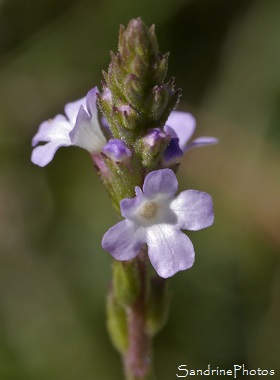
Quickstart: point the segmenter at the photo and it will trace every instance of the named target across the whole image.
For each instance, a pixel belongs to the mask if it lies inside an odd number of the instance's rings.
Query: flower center
[[[156,203],[150,201],[146,201],[140,209],[138,214],[146,219],[153,219],[156,215],[157,211],[157,207]]]

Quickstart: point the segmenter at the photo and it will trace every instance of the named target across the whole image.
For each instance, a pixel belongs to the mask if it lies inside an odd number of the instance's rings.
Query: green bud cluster
[[[129,21],[126,31],[121,25],[119,37],[119,52],[116,54],[111,53],[112,60],[109,68],[108,73],[104,73],[105,83],[103,90],[103,95],[108,93],[109,89],[112,96],[100,96],[99,101],[100,107],[107,119],[111,128],[115,138],[121,138],[123,134],[126,135],[126,130],[133,131],[132,135],[138,136],[141,132],[145,132],[149,129],[163,126],[170,113],[176,107],[180,94],[180,90],[175,91],[173,79],[166,84],[164,81],[166,76],[168,61],[168,54],[162,55],[159,51],[154,26],[149,29],[140,18]]]
[[[111,61],[108,72],[104,72],[103,92],[98,97],[98,104],[101,111],[107,119],[113,138],[122,139],[133,152],[133,156],[131,160],[131,172],[138,173],[133,184],[133,190],[135,185],[141,185],[147,172],[160,168],[164,151],[169,143],[168,137],[162,139],[155,149],[146,149],[143,140],[148,131],[154,128],[162,128],[171,112],[177,105],[180,95],[180,90],[175,90],[173,79],[165,83],[168,63],[168,54],[162,55],[159,50],[154,27],[148,28],[141,19],[137,18],[130,21],[126,29],[121,25],[119,36],[118,54],[111,53]]]

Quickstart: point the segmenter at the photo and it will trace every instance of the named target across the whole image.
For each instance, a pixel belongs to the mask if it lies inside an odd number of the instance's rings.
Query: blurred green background
[[[122,370],[118,355],[111,346],[105,327],[105,296],[110,279],[111,256],[101,249],[100,241],[105,232],[117,219],[86,152],[77,148],[60,149],[52,163],[43,170],[30,163],[31,140],[40,122],[62,111],[65,103],[83,97],[90,88],[101,82],[101,69],[107,69],[110,50],[116,51],[119,23],[126,25],[131,18],[141,16],[147,24],[155,23],[161,52],[170,51],[169,77],[175,75],[177,86],[184,90],[179,109],[193,112],[198,122],[196,136],[217,136],[220,140],[219,145],[192,151],[185,156],[179,172],[180,189],[193,188],[212,193],[215,206],[215,224],[209,229],[189,234],[195,246],[196,262],[192,269],[178,274],[169,281],[173,296],[169,322],[155,340],[155,364],[159,379],[175,379],[178,365],[185,364],[192,368],[202,368],[209,364],[223,368],[243,363],[250,368],[274,369],[280,379],[280,267],[279,263],[280,239],[280,2],[259,0],[95,0],[0,0],[0,285],[0,380],[122,380]]]

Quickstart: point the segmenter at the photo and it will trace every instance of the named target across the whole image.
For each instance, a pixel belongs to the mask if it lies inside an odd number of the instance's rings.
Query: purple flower
[[[106,140],[100,128],[97,115],[96,96],[98,89],[95,87],[89,91],[86,97],[74,102],[66,104],[64,111],[66,115],[58,115],[51,119],[42,123],[32,141],[33,150],[31,159],[33,163],[42,167],[51,162],[58,148],[65,146],[75,145],[88,150],[91,154],[100,152],[106,143]],[[37,145],[41,142],[47,142],[43,145]]]
[[[125,219],[109,229],[105,234],[102,240],[102,247],[109,252],[116,260],[130,260],[136,257],[143,244],[147,243],[149,259],[160,277],[167,278],[179,271],[190,268],[194,261],[194,249],[190,240],[180,229],[186,229],[196,231],[210,226],[214,219],[212,199],[207,193],[191,190],[184,191],[175,197],[178,187],[178,182],[174,173],[171,169],[162,169],[151,172],[146,176],[143,187],[143,192],[139,187],[135,187],[136,197],[131,199],[125,198],[120,202],[121,214]]]
[[[131,157],[132,153],[131,151],[125,144],[122,140],[118,139],[112,139],[103,147],[103,151],[112,161],[117,162],[123,162],[127,160]]]
[[[181,156],[185,152],[192,148],[202,146],[214,144],[218,142],[218,139],[211,137],[202,137],[195,139],[191,142],[189,141],[193,134],[195,130],[196,124],[195,118],[190,114],[186,112],[173,111],[170,115],[164,127],[164,131],[173,138],[166,150],[164,159],[166,164],[174,163],[178,163]],[[179,139],[178,143],[172,144],[172,140],[177,138]]]

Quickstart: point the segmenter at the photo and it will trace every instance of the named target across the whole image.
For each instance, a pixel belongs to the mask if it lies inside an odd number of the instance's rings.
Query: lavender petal
[[[41,167],[45,166],[51,162],[56,152],[59,148],[63,146],[67,146],[71,145],[71,143],[69,144],[62,140],[60,141],[55,141],[49,142],[44,145],[42,145],[38,146],[33,149],[31,157],[31,161],[35,164]]]
[[[42,122],[39,127],[38,131],[35,135],[32,140],[32,147],[36,146],[40,142],[47,142],[52,141],[65,140],[65,142],[69,142],[69,146],[71,143],[69,137],[69,133],[72,128],[71,124],[68,121],[63,115],[57,115],[52,119]]]
[[[175,195],[178,189],[178,183],[175,173],[170,169],[162,169],[151,172],[146,176],[143,187],[143,192],[146,197],[150,198],[154,198],[160,194],[165,196],[166,198],[170,198]]]
[[[88,92],[86,98],[86,106],[88,111],[91,117],[97,114],[97,107],[96,103],[97,95],[96,95],[98,92],[98,87],[96,86]]]
[[[69,120],[73,127],[75,124],[78,112],[81,106],[85,106],[86,104],[86,97],[85,97],[76,101],[68,103],[65,105],[64,110],[65,114]]]
[[[174,138],[179,138],[179,146],[183,151],[187,143],[193,134],[196,126],[196,121],[194,117],[190,113],[178,111],[172,111],[167,121],[164,130],[167,134]]]
[[[165,165],[169,165],[179,163],[180,159],[183,155],[183,151],[180,148],[179,143],[179,139],[177,138],[172,138],[164,153],[164,163]]]
[[[124,217],[131,220],[137,212],[138,209],[141,205],[144,200],[143,192],[142,191],[139,187],[135,187],[136,195],[136,197],[132,198],[125,198],[120,202],[121,214]]]
[[[172,276],[179,271],[190,268],[193,264],[195,255],[192,243],[188,237],[181,231],[174,228],[166,224],[162,224],[158,225],[153,225],[147,229],[147,236],[148,254],[151,262],[160,277],[167,278]]]
[[[178,221],[178,227],[184,229],[196,231],[211,226],[214,220],[213,203],[212,198],[209,194],[195,190],[187,190],[180,193],[170,204],[170,209],[177,215]]]
[[[107,231],[103,237],[102,241],[102,245],[103,249],[107,250],[115,259],[123,261],[124,260],[130,260],[136,257],[144,243],[146,242],[145,236],[145,232],[143,228],[139,227],[132,222],[128,220],[123,220],[112,227]]]
[[[215,144],[219,142],[220,141],[216,138],[212,137],[199,137],[191,142],[185,146],[184,151],[185,152],[193,148],[205,146]]]
[[[80,147],[85,149],[92,153],[98,152],[99,153],[102,149],[105,144],[106,144],[106,140],[100,128],[97,118],[97,114],[91,117],[85,110],[81,105],[76,119],[76,123],[73,129],[70,133],[70,138],[73,144]]]

